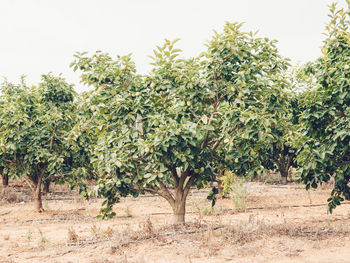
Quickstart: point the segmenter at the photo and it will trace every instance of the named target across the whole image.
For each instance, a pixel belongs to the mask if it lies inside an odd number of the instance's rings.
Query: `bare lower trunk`
[[[281,176],[282,182],[282,184],[287,184],[288,180],[289,172],[290,168],[292,165],[295,157],[293,153],[289,152],[289,147],[287,146],[285,146],[281,156],[279,160],[279,164],[278,164]]]
[[[281,177],[282,181],[282,184],[287,184],[288,182],[287,177],[283,176]]]
[[[186,203],[186,200],[189,193],[191,187],[195,181],[196,178],[197,177],[193,176],[188,179],[186,183],[182,183],[180,178],[180,182],[176,188],[173,200],[175,200],[171,203],[170,203],[173,209],[174,219],[174,224],[185,224]]]
[[[174,168],[173,170],[173,175],[175,187],[174,193],[171,193],[167,187],[163,182],[159,181],[158,180],[159,188],[158,190],[150,189],[144,189],[152,193],[156,193],[165,198],[172,207],[173,211],[174,224],[185,224],[185,206],[187,197],[191,187],[195,182],[197,178],[197,175],[193,174],[189,171],[183,172],[179,178]]]
[[[3,174],[1,175],[2,177],[2,182],[3,186],[6,186],[4,187],[8,186],[9,178],[8,174]]]
[[[175,200],[175,203],[173,209],[173,214],[174,224],[184,224],[185,222],[185,208],[186,200]]]
[[[286,184],[288,183],[289,167],[282,166],[281,168],[280,166],[280,171],[282,182],[282,184]]]
[[[34,204],[36,211],[40,213],[44,211],[42,203],[41,192],[41,182],[39,186],[39,183],[35,188],[33,192],[34,198]]]
[[[40,213],[44,211],[42,203],[41,193],[41,189],[38,187],[37,187],[34,192],[34,204],[36,211]]]
[[[37,173],[35,177],[29,176],[29,177],[32,187],[34,203],[35,210],[40,213],[44,211],[42,203],[42,196],[41,192],[42,182],[44,175],[46,171],[46,167],[44,168],[43,168],[39,174]]]

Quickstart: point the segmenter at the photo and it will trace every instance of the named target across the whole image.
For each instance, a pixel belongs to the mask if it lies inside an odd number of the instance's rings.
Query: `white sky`
[[[48,72],[61,73],[71,83],[75,83],[78,91],[87,90],[79,82],[79,72],[74,73],[69,66],[76,51],[86,51],[93,52],[97,50],[108,52],[113,56],[133,53],[133,59],[136,63],[139,73],[145,73],[150,69],[148,56],[156,45],[162,44],[164,39],[182,38],[178,45],[183,51],[183,57],[195,56],[205,49],[204,43],[211,38],[213,30],[221,31],[225,22],[245,22],[244,30],[259,31],[261,36],[277,39],[281,54],[292,59],[293,63],[311,61],[319,56],[325,24],[328,20],[328,6],[333,0],[190,0],[179,0],[175,1],[165,0],[58,0],[0,0],[0,76],[6,76],[11,81],[17,82],[20,75],[26,74],[28,83],[35,84],[40,80],[40,75]]]

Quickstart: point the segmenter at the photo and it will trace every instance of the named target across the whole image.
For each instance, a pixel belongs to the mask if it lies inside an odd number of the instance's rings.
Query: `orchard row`
[[[201,188],[211,186],[228,171],[238,176],[256,176],[269,170],[278,170],[285,182],[291,166],[296,167],[301,180],[307,188],[315,187],[334,176],[334,188],[328,201],[330,211],[350,196],[348,184],[350,176],[350,52],[349,13],[333,5],[330,9],[331,19],[327,28],[327,37],[318,60],[296,68],[291,67],[288,60],[280,55],[275,42],[241,30],[241,24],[227,23],[221,33],[216,33],[207,44],[207,50],[198,57],[188,59],[180,58],[181,51],[175,47],[177,41],[167,41],[153,51],[153,68],[148,75],[138,75],[130,56],[124,56],[114,59],[106,53],[98,52],[90,56],[86,53],[77,53],[71,65],[74,71],[80,71],[82,83],[91,87],[92,91],[79,94],[61,76],[43,75],[40,84],[28,87],[23,79],[18,85],[4,81],[1,86],[0,113],[0,172],[6,182],[7,175],[14,179],[22,177],[31,185],[37,211],[42,212],[41,189],[43,182],[54,181],[68,184],[79,189],[80,194],[87,198],[93,195],[105,198],[101,212],[104,218],[113,216],[112,206],[122,197],[129,195],[137,196],[146,192],[159,195],[168,201],[174,211],[174,222],[180,223],[185,221],[186,198],[192,187]],[[217,191],[214,187],[208,198],[214,202]],[[93,178],[95,186],[88,188],[86,181]]]

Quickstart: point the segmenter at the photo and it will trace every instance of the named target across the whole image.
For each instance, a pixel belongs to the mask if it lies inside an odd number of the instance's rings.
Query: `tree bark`
[[[189,174],[190,176],[190,172],[185,175],[189,178],[185,184],[185,180],[181,180],[181,177],[180,179],[178,187],[175,189],[174,204],[172,207],[173,208],[174,218],[174,224],[185,224],[186,203],[186,200],[191,187],[194,183],[196,179],[195,175],[188,177]]]
[[[175,189],[174,204],[173,208],[174,220],[174,224],[184,224],[185,222],[185,208],[186,198],[184,194],[183,184],[184,182],[180,184],[179,184],[177,188]]]
[[[287,176],[281,176],[282,181],[282,185],[283,183],[284,185],[288,183],[288,181]]]
[[[2,183],[4,187],[8,186],[9,178],[8,174],[3,174],[1,175],[2,177]]]
[[[40,213],[44,211],[42,203],[41,192],[41,181],[39,185],[39,182],[34,189],[33,193],[34,199],[34,204],[36,211]]]
[[[44,181],[43,184],[43,192],[46,193],[50,193],[50,185],[51,181],[48,179]]]
[[[282,184],[287,184],[288,182],[289,168],[290,168],[289,166],[284,164],[280,164],[279,170],[280,170],[281,177],[282,181]]]
[[[185,224],[185,210],[186,198],[182,199],[182,198],[179,200],[175,200],[175,203],[173,209],[173,216],[174,224]]]
[[[162,181],[158,181],[158,189],[144,188],[144,190],[154,194],[158,194],[162,197],[166,199],[172,208],[173,210],[173,220],[174,224],[185,224],[185,212],[186,200],[191,187],[195,182],[197,176],[189,171],[186,171],[181,174],[180,178],[176,177],[175,179],[176,185],[174,193],[171,193],[164,183]],[[175,173],[173,177],[177,176]]]
[[[282,184],[287,184],[288,180],[289,172],[290,168],[292,165],[295,157],[294,153],[289,151],[291,149],[287,146],[285,146],[280,157],[278,161],[278,166],[280,171],[282,182]]]
[[[34,177],[29,177],[33,187],[33,192],[34,206],[36,211],[40,213],[44,211],[42,203],[42,196],[41,192],[42,182],[47,167],[46,167],[42,169],[39,174],[38,174],[33,178]]]
[[[217,182],[218,188],[218,194],[219,198],[223,198],[221,199],[225,198],[223,190],[222,182],[221,178],[216,179],[219,181]]]

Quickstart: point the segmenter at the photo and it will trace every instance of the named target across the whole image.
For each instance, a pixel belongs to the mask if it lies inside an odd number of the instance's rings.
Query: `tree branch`
[[[179,182],[179,178],[177,174],[176,167],[168,162],[168,161],[164,156],[163,160],[165,164],[166,165],[167,165],[171,172],[174,182],[175,188],[178,186]]]
[[[33,183],[30,179],[29,181],[25,176],[24,179],[32,191],[33,191],[34,187],[33,189],[34,185]],[[28,177],[30,178],[29,175]]]
[[[183,186],[185,181],[187,177],[189,172],[187,171],[183,172],[182,171],[178,186],[177,188],[183,190]]]
[[[57,129],[57,126],[55,126],[50,140],[49,152],[52,152],[53,147],[53,143]]]
[[[63,177],[68,175],[72,175],[74,173],[70,172],[69,173],[61,174],[54,174],[50,176],[50,179],[55,180],[55,179],[59,179]]]
[[[184,193],[183,198],[186,198],[189,192],[191,187],[194,183],[197,177],[196,175],[192,175],[187,182],[184,189]]]
[[[40,187],[42,182],[42,180],[45,174],[47,167],[48,166],[45,166],[40,173],[39,177],[38,175],[37,187]]]
[[[200,155],[204,150],[208,144],[209,132],[210,131],[207,131],[206,136],[201,145],[200,148],[198,155]]]
[[[176,168],[172,165],[169,165],[172,176],[173,176],[175,188],[178,187],[179,183],[179,178],[177,174]]]
[[[215,151],[224,137],[225,136],[220,136],[222,137],[218,138],[210,150],[212,154],[214,151]]]
[[[172,207],[174,207],[175,203],[175,199],[174,198],[167,188],[164,184],[163,182],[159,181],[158,182],[160,188],[157,192],[158,194],[167,200]]]
[[[143,190],[150,193],[154,194],[158,194],[158,190],[157,190],[150,188],[142,188],[142,190]]]

